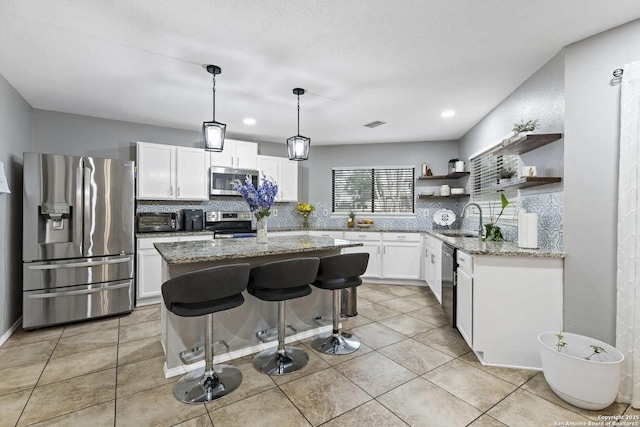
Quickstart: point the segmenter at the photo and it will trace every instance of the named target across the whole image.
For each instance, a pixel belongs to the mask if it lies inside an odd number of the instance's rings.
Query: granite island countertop
[[[155,247],[167,264],[180,264],[234,259],[251,258],[272,255],[288,254],[340,249],[350,247],[362,246],[362,243],[352,242],[347,240],[313,236],[270,236],[267,243],[257,243],[255,238],[224,239],[214,240],[167,243],[155,243]]]

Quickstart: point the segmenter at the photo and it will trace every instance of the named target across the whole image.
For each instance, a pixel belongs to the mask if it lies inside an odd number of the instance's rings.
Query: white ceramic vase
[[[267,222],[266,218],[261,218],[256,221],[256,239],[257,243],[267,243],[268,239],[267,232]]]
[[[552,331],[541,333],[538,338],[543,371],[546,380],[550,387],[560,398],[574,406],[590,410],[599,410],[607,407],[615,401],[619,388],[621,364],[624,358],[623,354],[616,348],[606,343],[581,335],[564,332],[562,341],[566,343],[561,352],[557,350],[557,332]],[[605,349],[606,353],[597,354],[586,360],[593,352],[591,345],[599,346]]]

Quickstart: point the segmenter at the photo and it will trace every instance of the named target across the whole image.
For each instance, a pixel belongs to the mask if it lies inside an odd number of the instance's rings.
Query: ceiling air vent
[[[375,121],[368,123],[363,126],[370,128],[375,128],[382,125],[386,124],[386,122],[380,121]]]

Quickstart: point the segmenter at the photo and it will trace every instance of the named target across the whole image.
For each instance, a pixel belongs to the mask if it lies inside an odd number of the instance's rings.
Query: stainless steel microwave
[[[232,183],[234,180],[238,180],[244,183],[248,175],[256,189],[258,185],[258,178],[259,172],[256,170],[227,168],[221,167],[210,167],[210,195],[233,195],[238,197],[239,193],[233,189]]]

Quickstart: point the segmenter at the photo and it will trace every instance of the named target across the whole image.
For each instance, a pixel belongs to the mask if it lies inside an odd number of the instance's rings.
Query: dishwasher
[[[452,327],[456,327],[456,260],[456,249],[448,244],[443,243],[442,248],[441,267],[442,265],[442,308]]]

